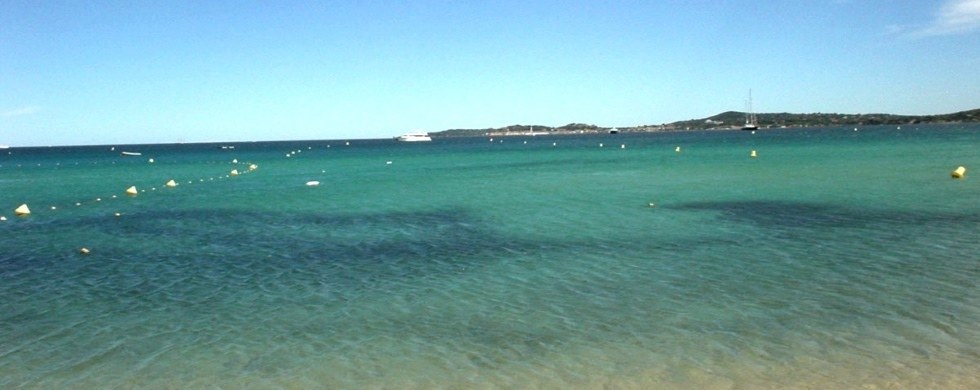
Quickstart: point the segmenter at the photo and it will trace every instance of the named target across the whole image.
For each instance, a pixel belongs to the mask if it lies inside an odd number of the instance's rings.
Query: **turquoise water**
[[[161,388],[244,387],[415,388],[447,387],[638,388],[980,388],[980,190],[980,125],[951,125],[724,132],[444,139],[409,144],[380,140],[238,143],[231,150],[212,145],[146,145],[8,149],[0,158],[0,260],[0,388],[124,387]],[[948,173],[961,164],[969,169],[965,180],[952,180]],[[13,209],[27,202],[33,214],[15,218]],[[132,198],[123,192],[133,184],[142,192]],[[120,157],[122,150],[142,152],[140,157]]]

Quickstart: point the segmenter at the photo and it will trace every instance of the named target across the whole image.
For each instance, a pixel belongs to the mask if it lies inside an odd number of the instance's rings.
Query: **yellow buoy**
[[[165,183],[166,188],[167,187],[173,187],[177,186],[177,183],[173,180],[172,179]]]
[[[232,169],[229,174],[232,176],[237,176],[239,173],[237,169]]]
[[[750,153],[750,157],[754,158],[757,157],[757,152],[754,150],[753,149]]]
[[[29,208],[26,204],[22,204],[14,210],[15,214],[16,215],[20,216],[29,215],[31,212]]]
[[[134,196],[138,194],[138,190],[137,190],[136,186],[132,186],[128,188],[125,191],[127,195]]]
[[[966,172],[966,168],[964,166],[960,166],[951,172],[951,177],[957,179],[961,179],[965,177]]]

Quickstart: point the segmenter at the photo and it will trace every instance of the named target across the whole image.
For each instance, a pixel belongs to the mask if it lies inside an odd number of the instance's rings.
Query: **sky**
[[[707,117],[729,110],[743,111],[751,89],[754,112],[940,114],[980,108],[980,0],[854,0],[474,1],[77,1],[7,0],[0,2],[0,145],[25,146],[387,138],[411,131],[496,128],[515,124],[556,126],[577,123],[624,127]]]

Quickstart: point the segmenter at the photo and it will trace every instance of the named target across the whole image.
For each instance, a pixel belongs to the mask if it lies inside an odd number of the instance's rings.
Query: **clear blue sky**
[[[644,1],[370,1],[329,2],[245,1],[7,1],[0,3],[0,143],[13,146],[267,140],[385,138],[413,130],[435,131],[453,128],[484,128],[520,124],[561,125],[578,122],[607,126],[654,124],[703,117],[730,110],[742,110],[750,87],[756,112],[807,112],[941,114],[980,107],[980,0]]]

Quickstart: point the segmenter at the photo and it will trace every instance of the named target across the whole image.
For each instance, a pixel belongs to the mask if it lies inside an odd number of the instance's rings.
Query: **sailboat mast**
[[[750,88],[749,92],[749,96],[746,105],[745,123],[742,129],[745,130],[754,130],[758,128],[757,119],[755,114],[752,108],[752,91]]]

